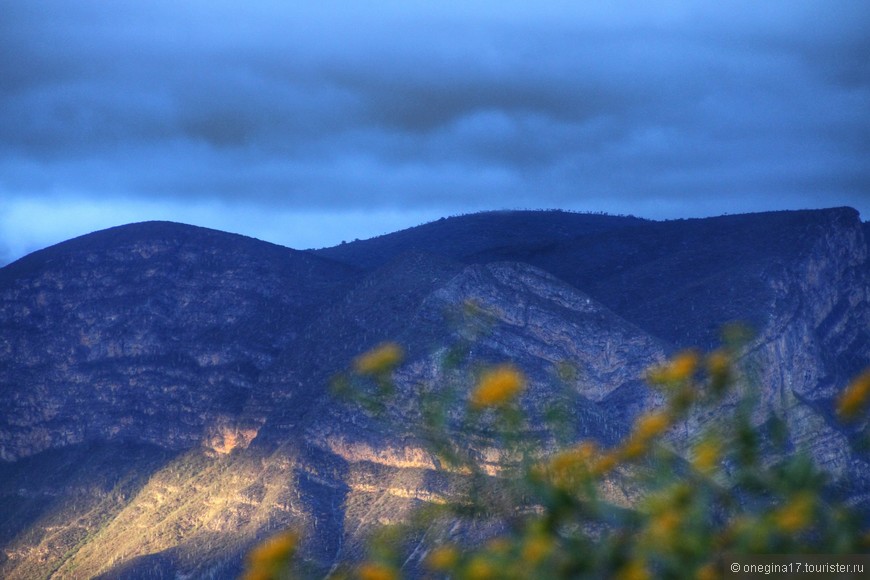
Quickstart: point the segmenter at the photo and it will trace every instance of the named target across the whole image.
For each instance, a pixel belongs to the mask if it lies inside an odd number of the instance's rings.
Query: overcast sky
[[[0,264],[61,240],[109,226],[149,219],[168,219],[242,233],[298,248],[317,247],[378,234],[456,213],[501,208],[560,208],[670,218],[765,210],[850,205],[870,216],[870,1],[856,1],[602,2],[331,2],[244,2],[219,0],[79,1],[0,0]]]

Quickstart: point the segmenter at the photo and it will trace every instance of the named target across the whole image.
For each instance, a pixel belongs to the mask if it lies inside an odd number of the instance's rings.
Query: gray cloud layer
[[[870,4],[863,1],[744,2],[478,3],[473,9],[457,3],[382,2],[363,8],[359,3],[327,2],[301,9],[290,3],[182,2],[0,1],[0,195],[10,200],[37,196],[243,203],[289,208],[472,208],[499,206],[614,208],[683,208],[683,214],[749,209],[763,206],[816,206],[848,203],[870,212]]]

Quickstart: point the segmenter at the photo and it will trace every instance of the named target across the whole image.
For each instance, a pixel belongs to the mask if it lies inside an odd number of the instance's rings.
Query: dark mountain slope
[[[583,233],[590,234],[604,232],[649,223],[640,218],[566,212],[562,211],[493,211],[447,218],[397,232],[366,240],[359,240],[330,248],[315,250],[316,254],[368,269],[380,267],[401,254],[411,251],[433,253],[464,262],[475,261],[474,256],[500,250],[509,255],[502,258],[523,260],[525,252],[565,240],[569,240]]]
[[[203,426],[224,415],[236,416],[244,405],[253,383],[279,352],[295,341],[297,331],[317,313],[317,307],[343,292],[354,270],[319,257],[243,237],[179,224],[152,222],[110,229],[75,239],[28,256],[0,270],[0,390],[7,408],[0,418],[0,459],[12,459],[45,449],[84,441],[131,438],[173,448],[185,448],[200,441]],[[170,430],[157,417],[172,422]]]
[[[316,251],[321,255],[366,267],[376,266],[405,247],[416,247],[467,263],[515,260],[532,264],[586,292],[635,324],[676,345],[708,348],[714,345],[721,325],[734,320],[745,321],[759,328],[765,324],[775,296],[774,281],[792,275],[795,265],[812,254],[814,246],[827,244],[825,237],[837,232],[848,237],[863,238],[857,212],[849,207],[824,210],[774,212],[659,222],[620,217],[552,212],[496,212],[443,220],[380,237]]]
[[[460,272],[462,265],[441,257],[417,252],[410,252],[397,257],[384,266],[360,278],[354,287],[339,299],[323,307],[316,318],[299,329],[300,340],[282,351],[275,361],[261,376],[255,395],[249,404],[249,414],[271,417],[260,436],[265,437],[276,430],[295,428],[305,415],[317,422],[320,405],[334,403],[327,388],[333,375],[347,367],[353,357],[384,341],[395,340],[404,335],[426,296]],[[428,344],[417,333],[405,348],[427,350],[438,340],[430,336]]]
[[[775,296],[774,282],[790,275],[797,264],[812,254],[815,245],[834,232],[848,231],[851,236],[860,228],[857,212],[848,208],[822,211],[780,212],[645,224],[629,230],[582,235],[541,250],[527,260],[591,294],[636,324],[677,345],[711,348],[722,325],[733,320],[742,320],[760,329],[766,322]]]

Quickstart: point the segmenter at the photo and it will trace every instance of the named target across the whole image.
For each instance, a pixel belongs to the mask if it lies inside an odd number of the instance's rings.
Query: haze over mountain
[[[804,448],[830,473],[833,485],[862,509],[870,510],[870,464],[856,443],[868,430],[867,420],[844,428],[833,419],[832,400],[848,379],[870,364],[870,227],[850,208],[837,208],[658,222],[629,217],[552,212],[492,212],[448,218],[392,234],[315,251],[297,251],[232,234],[167,222],[145,222],[97,232],[38,251],[0,269],[0,466],[0,576],[7,578],[60,577],[235,577],[246,549],[274,530],[293,525],[304,532],[302,555],[313,574],[323,574],[339,561],[358,556],[366,533],[381,523],[400,519],[421,503],[441,501],[462,486],[462,476],[444,469],[422,444],[416,430],[418,392],[434,393],[451,381],[468,388],[468,372],[475,364],[514,361],[531,379],[523,404],[534,418],[556,399],[569,411],[574,438],[592,437],[608,445],[623,437],[637,413],[660,402],[641,380],[645,369],[683,347],[713,348],[723,323],[746,320],[758,333],[745,349],[744,363],[756,369],[761,405],[787,419],[795,448]],[[398,397],[387,410],[391,423],[334,400],[328,381],[357,354],[388,339],[404,345],[408,358],[397,374]],[[471,434],[467,443],[484,465],[498,467],[485,439]],[[671,435],[678,452],[695,432],[689,423]],[[566,388],[556,380],[557,368],[567,362],[577,369]],[[449,371],[443,362],[460,348],[460,367]],[[612,501],[631,502],[630,489]]]

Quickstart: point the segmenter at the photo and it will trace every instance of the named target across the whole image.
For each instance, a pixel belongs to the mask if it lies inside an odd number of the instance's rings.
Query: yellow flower
[[[526,381],[522,373],[510,365],[501,365],[483,373],[476,387],[471,396],[471,407],[478,408],[501,406],[510,402],[524,390]]]
[[[357,574],[360,580],[396,580],[398,577],[394,569],[391,568],[379,563],[370,562],[362,563],[357,570]]]
[[[722,448],[719,442],[712,440],[707,440],[702,442],[695,447],[694,454],[692,461],[693,466],[699,471],[705,473],[709,473],[715,469],[721,456]]]
[[[699,358],[697,352],[690,350],[680,352],[676,355],[666,364],[655,367],[648,372],[647,377],[650,382],[661,384],[674,383],[684,381],[692,377],[697,369]]]
[[[721,350],[718,350],[711,353],[707,356],[706,365],[708,373],[714,377],[722,377],[727,376],[730,371],[730,359],[727,354]]]
[[[631,460],[641,458],[648,450],[647,441],[639,438],[631,437],[620,447],[620,456],[624,459]]]
[[[729,385],[731,377],[731,360],[728,354],[724,350],[720,349],[709,354],[706,360],[706,367],[708,375],[710,379],[710,385],[713,393],[717,395],[721,395]]]
[[[775,512],[773,516],[774,523],[782,532],[793,533],[798,532],[808,527],[811,523],[815,501],[812,495],[808,492],[802,492],[795,497],[784,506]]]
[[[636,559],[629,562],[626,566],[622,568],[616,576],[620,580],[648,580],[652,577],[648,568],[643,560]]]
[[[626,459],[635,459],[644,455],[649,448],[649,444],[650,440],[666,431],[670,424],[671,420],[668,412],[652,412],[642,415],[636,420],[633,431],[628,439],[622,446],[620,451],[621,456]]]
[[[697,352],[689,350],[677,354],[671,361],[671,371],[673,380],[684,380],[691,377],[694,373],[698,365],[699,359]]]
[[[603,475],[611,471],[618,465],[619,461],[618,457],[612,453],[608,453],[599,457],[593,466],[593,473],[597,475]]]
[[[661,434],[666,431],[670,424],[670,418],[667,412],[651,412],[641,416],[636,420],[634,428],[634,435],[640,439],[646,441]]]
[[[587,441],[557,454],[550,462],[550,471],[555,484],[563,487],[573,484],[577,478],[593,471],[594,461],[599,453],[595,442]]]
[[[458,552],[453,546],[441,546],[432,550],[427,559],[427,564],[429,568],[435,571],[445,571],[454,567],[458,561]]]
[[[497,577],[495,568],[492,563],[483,558],[478,556],[470,561],[466,570],[466,577],[472,580],[489,580]]]
[[[856,378],[839,396],[837,406],[837,410],[840,416],[846,419],[852,419],[870,399],[870,368]]]
[[[389,372],[401,362],[404,356],[404,352],[400,346],[394,343],[384,343],[371,350],[355,358],[353,362],[353,367],[356,373],[364,375],[378,375]]]
[[[523,560],[531,564],[536,564],[547,557],[553,551],[553,541],[551,537],[540,534],[536,534],[526,540],[522,550],[522,556]]]
[[[299,537],[297,533],[291,531],[287,531],[272,537],[255,547],[248,555],[248,566],[244,578],[248,580],[254,580],[271,578],[290,558],[295,550]]]
[[[497,537],[487,542],[486,547],[489,551],[495,554],[503,554],[507,553],[510,549],[511,544],[508,538],[501,537]]]
[[[651,538],[659,545],[670,545],[675,538],[674,534],[681,522],[681,516],[675,511],[671,510],[657,515],[650,520],[649,527],[649,533]]]

